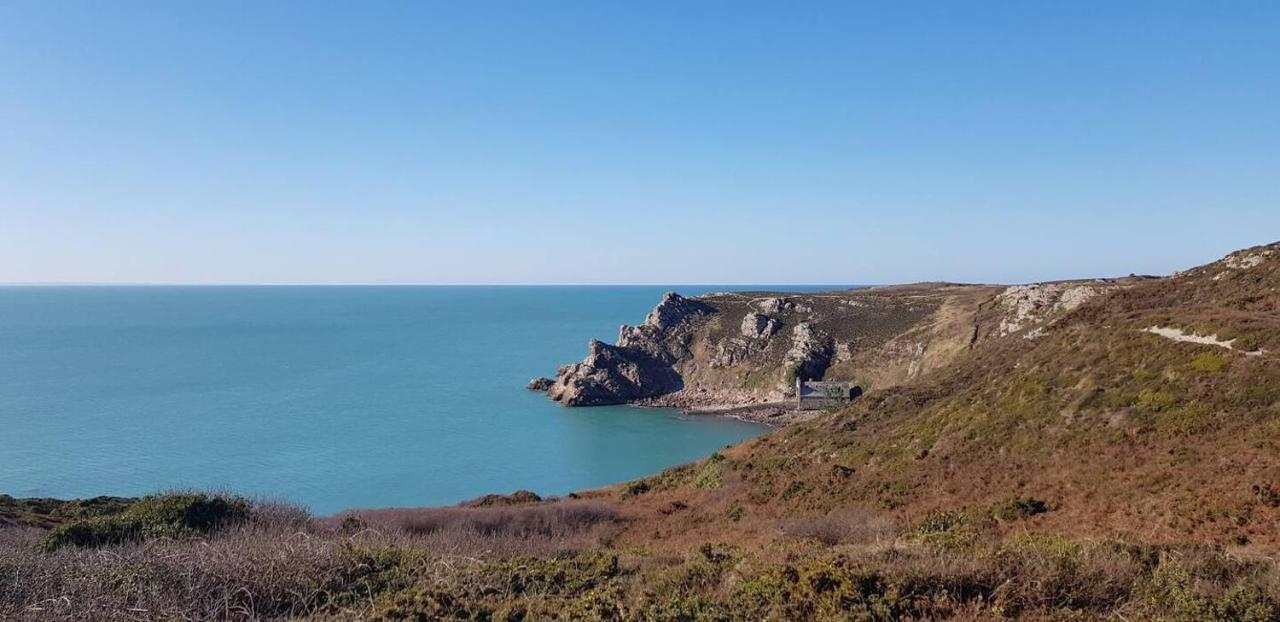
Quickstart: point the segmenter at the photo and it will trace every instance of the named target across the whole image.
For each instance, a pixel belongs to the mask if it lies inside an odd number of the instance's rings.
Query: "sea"
[[[21,497],[135,496],[170,490],[220,490],[299,503],[322,515],[355,508],[451,504],[484,494],[528,490],[552,496],[649,475],[768,431],[761,425],[721,417],[685,415],[676,410],[623,407],[564,408],[524,387],[533,376],[553,376],[558,365],[582,360],[589,338],[614,342],[620,323],[639,323],[668,289],[689,295],[728,290],[816,291],[834,286],[687,286],[0,286],[0,493]]]

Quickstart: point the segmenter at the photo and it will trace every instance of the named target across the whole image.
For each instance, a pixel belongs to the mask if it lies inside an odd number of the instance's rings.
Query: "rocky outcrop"
[[[569,406],[586,406],[616,404],[678,390],[684,385],[670,363],[639,349],[607,344],[593,339],[589,344],[587,357],[580,363],[562,367],[555,382],[548,391],[548,397]]]
[[[754,354],[758,354],[768,347],[768,340],[781,329],[782,323],[757,312],[749,312],[743,318],[739,326],[739,335],[715,344],[715,351],[709,362],[710,367],[720,369],[734,367]]]
[[[791,297],[774,297],[762,299],[758,301],[758,306],[761,311],[765,313],[775,313],[790,312],[807,313],[813,310],[811,307],[802,303]]]
[[[669,331],[680,327],[688,322],[692,318],[714,313],[715,308],[703,302],[682,296],[674,292],[667,292],[661,302],[647,315],[643,326],[663,331]]]
[[[849,381],[873,389],[902,384],[969,354],[974,343],[996,335],[1002,314],[991,301],[1006,288],[930,283],[882,288],[839,290],[815,293],[725,292],[694,297],[668,293],[639,326],[621,326],[615,344],[592,342],[583,361],[562,367],[547,392],[550,398],[569,406],[633,403],[660,405],[698,404],[702,407],[785,404],[785,391],[795,388],[795,379]]]
[[[555,384],[555,379],[544,377],[538,377],[530,380],[526,387],[529,391],[546,392]]]
[[[810,322],[802,322],[793,328],[791,346],[785,355],[784,368],[788,377],[783,380],[788,386],[796,378],[802,380],[821,379],[832,362],[835,352],[834,342],[830,335],[816,329]]]
[[[1106,288],[1103,283],[1092,284],[1075,282],[1067,283],[1041,283],[1025,285],[1010,286],[996,298],[997,307],[1003,314],[998,329],[998,335],[1003,336],[1021,331],[1044,323],[1078,307],[1088,300],[1104,292]]]
[[[740,331],[743,337],[750,339],[767,339],[777,332],[781,325],[778,321],[772,319],[765,315],[758,313],[752,312],[745,315],[740,326]]]
[[[683,380],[673,365],[687,353],[690,330],[701,321],[716,312],[715,307],[670,291],[649,314],[642,326],[621,326],[616,346],[593,340],[589,343],[587,357],[580,363],[562,367],[547,393],[550,398],[568,406],[583,406],[617,404],[677,391],[684,386]]]

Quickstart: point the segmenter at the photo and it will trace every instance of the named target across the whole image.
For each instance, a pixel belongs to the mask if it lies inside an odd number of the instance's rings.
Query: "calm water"
[[[763,432],[760,426],[719,418],[687,418],[673,411],[609,407],[568,410],[522,388],[532,375],[553,375],[556,365],[581,359],[590,336],[613,341],[620,323],[637,323],[660,298],[662,287],[5,287],[0,288],[0,492],[20,496],[136,495],[174,487],[213,487],[292,499],[324,514],[352,507],[451,503],[485,493],[527,489],[551,495],[646,475]],[[729,288],[680,288],[685,294]]]

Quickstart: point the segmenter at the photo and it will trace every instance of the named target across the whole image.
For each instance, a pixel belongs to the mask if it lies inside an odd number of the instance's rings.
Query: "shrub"
[[[949,510],[936,510],[929,513],[917,526],[915,530],[917,535],[924,536],[952,531],[967,524],[967,516],[964,512]]]
[[[627,484],[622,494],[627,497],[637,496],[649,492],[650,488],[649,484],[644,480],[636,480]]]
[[[1137,394],[1136,406],[1144,410],[1152,412],[1160,412],[1168,410],[1177,405],[1178,401],[1177,397],[1168,392],[1148,388],[1144,388]]]
[[[1237,577],[1228,577],[1241,569],[1217,568],[1194,568],[1194,562],[1176,561],[1164,556],[1149,578],[1143,582],[1140,590],[1145,596],[1147,607],[1165,614],[1164,619],[1189,622],[1203,620],[1228,620],[1246,622],[1262,622],[1278,619],[1280,608],[1247,574]],[[1213,577],[1215,581],[1207,582],[1199,575],[1210,569],[1212,575],[1229,575]],[[1212,566],[1220,566],[1217,560],[1212,560]],[[1228,582],[1224,590],[1219,582]]]
[[[1219,372],[1226,366],[1227,362],[1225,358],[1218,354],[1213,352],[1204,352],[1194,357],[1188,365],[1193,369],[1207,373],[1215,373]]]
[[[715,452],[702,463],[697,470],[693,478],[692,485],[698,488],[711,489],[719,488],[723,482],[722,465],[727,459],[720,452]]]
[[[435,552],[474,555],[548,555],[579,550],[598,545],[613,533],[617,516],[614,506],[587,500],[567,500],[549,503],[507,506],[381,509],[341,514],[326,522],[339,533],[351,534],[363,532],[410,537],[415,545]]]
[[[915,533],[919,540],[927,544],[944,547],[959,547],[969,545],[976,536],[969,524],[968,516],[961,511],[935,510],[927,515],[922,522],[917,525]]]
[[[999,520],[1008,522],[1047,512],[1048,508],[1044,501],[1031,497],[1015,497],[994,506],[992,514]]]
[[[1253,352],[1258,350],[1261,347],[1254,337],[1245,335],[1237,338],[1231,344],[1234,349],[1246,352]]]
[[[817,519],[784,523],[783,530],[793,536],[812,539],[827,545],[847,543],[863,544],[887,540],[893,537],[892,523],[886,518],[868,511],[856,508],[845,508],[835,510]]]
[[[100,516],[59,526],[46,535],[40,546],[47,551],[54,551],[66,546],[89,547],[136,542],[162,537],[175,538],[211,532],[223,526],[241,522],[250,517],[250,504],[245,498],[216,496],[197,494],[170,494],[145,497],[119,514]]]

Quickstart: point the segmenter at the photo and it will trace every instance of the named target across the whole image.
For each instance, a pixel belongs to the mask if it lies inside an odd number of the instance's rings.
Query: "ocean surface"
[[[612,342],[621,323],[639,323],[661,296],[665,287],[350,286],[318,287],[0,287],[0,495],[68,497],[145,494],[173,488],[214,488],[299,502],[324,515],[348,508],[448,504],[487,493],[527,489],[553,495],[648,475],[766,431],[762,426],[718,417],[689,417],[672,410],[620,407],[566,409],[523,387],[532,376],[553,375],[559,364],[582,360],[589,337]],[[816,290],[826,287],[675,287],[685,295],[733,289]]]

